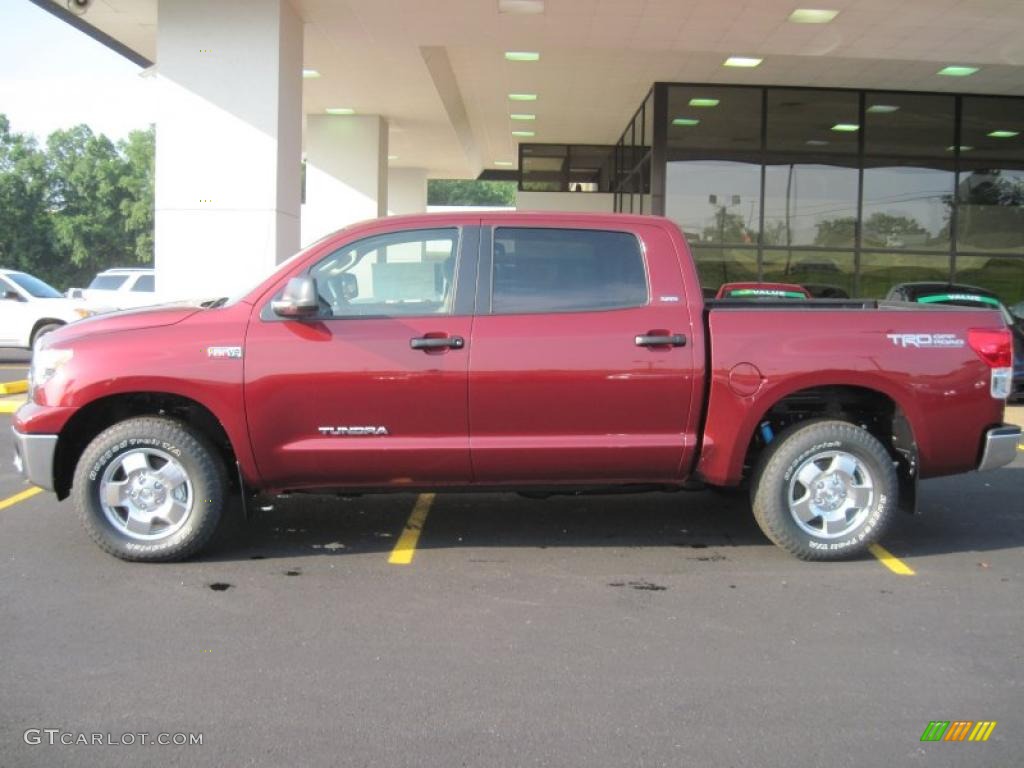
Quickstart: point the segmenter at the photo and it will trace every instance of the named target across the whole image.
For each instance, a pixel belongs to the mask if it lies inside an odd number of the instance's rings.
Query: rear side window
[[[643,306],[648,301],[648,289],[643,257],[638,240],[634,235],[622,232],[541,228],[502,228],[495,229],[493,259],[492,312],[496,314],[595,311]]]
[[[155,288],[154,276],[149,274],[138,277],[131,290],[134,292],[153,292]]]
[[[89,289],[102,290],[116,290],[122,286],[127,279],[127,275],[97,275],[89,285]]]

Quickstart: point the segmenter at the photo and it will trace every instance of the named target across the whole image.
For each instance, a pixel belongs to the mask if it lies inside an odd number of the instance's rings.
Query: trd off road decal
[[[947,333],[890,333],[885,336],[896,346],[902,348],[937,349],[963,348],[965,344],[965,340],[955,334]]]

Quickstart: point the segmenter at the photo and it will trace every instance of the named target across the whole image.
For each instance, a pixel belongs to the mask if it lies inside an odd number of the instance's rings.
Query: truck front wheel
[[[838,560],[860,555],[881,536],[897,504],[898,481],[892,458],[881,443],[865,430],[845,421],[815,420],[796,425],[778,436],[761,455],[751,485],[752,507],[757,523],[768,538],[783,549],[804,560]]]
[[[203,436],[178,421],[162,417],[141,417],[123,421],[105,430],[90,443],[76,466],[72,493],[75,505],[88,534],[105,551],[124,560],[158,562],[183,559],[196,553],[208,543],[217,526],[224,504],[227,485],[223,463]]]

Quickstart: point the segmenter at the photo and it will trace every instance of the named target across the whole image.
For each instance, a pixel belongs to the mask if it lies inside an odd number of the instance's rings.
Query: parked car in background
[[[161,303],[155,291],[155,271],[150,268],[113,268],[98,273],[86,289],[72,288],[67,292],[69,297],[83,299],[92,306],[114,309],[136,308]]]
[[[69,299],[44,281],[24,272],[0,269],[0,347],[31,348],[36,340],[43,335],[64,325],[89,316],[96,313],[79,300]]]
[[[892,287],[886,299],[928,304],[938,304],[978,308],[999,309],[1013,335],[1013,354],[1014,358],[1012,388],[1009,400],[1013,402],[1024,401],[1024,322],[1021,318],[1024,302],[1015,305],[1013,310],[1006,307],[996,294],[986,289],[971,285],[950,283],[921,282],[899,284]]]
[[[717,299],[727,298],[750,299],[756,300],[761,299],[774,300],[783,299],[802,300],[812,298],[811,294],[800,285],[783,283],[755,282],[724,283],[719,289],[715,297]]]

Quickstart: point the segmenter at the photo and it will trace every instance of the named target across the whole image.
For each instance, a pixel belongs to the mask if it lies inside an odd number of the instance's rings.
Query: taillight
[[[1012,390],[1013,358],[1011,332],[1007,329],[969,329],[968,334],[968,343],[978,356],[992,368],[991,375],[990,393],[993,398],[1004,400],[1008,398]]]
[[[970,346],[978,355],[984,361],[992,368],[1012,367],[1012,338],[1009,329],[969,329],[968,334],[968,342]]]

